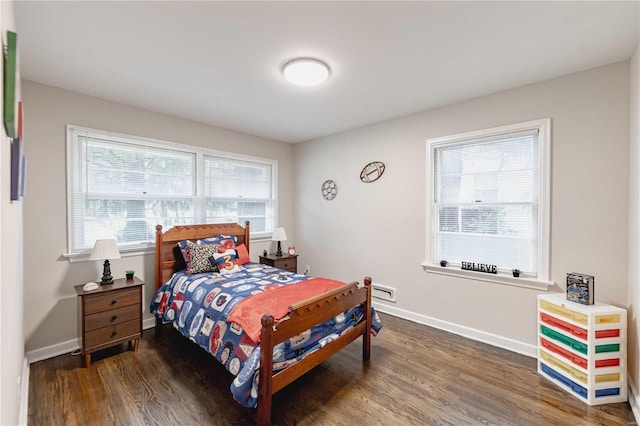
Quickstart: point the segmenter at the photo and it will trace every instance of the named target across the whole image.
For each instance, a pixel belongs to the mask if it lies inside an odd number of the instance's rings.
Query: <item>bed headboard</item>
[[[155,269],[155,291],[159,288],[177,271],[176,266],[179,266],[176,259],[174,250],[179,250],[176,245],[179,241],[186,240],[194,240],[221,235],[229,235],[237,237],[237,244],[244,243],[249,252],[250,246],[250,224],[247,220],[244,227],[238,224],[233,223],[186,225],[175,226],[162,233],[162,225],[156,225]]]

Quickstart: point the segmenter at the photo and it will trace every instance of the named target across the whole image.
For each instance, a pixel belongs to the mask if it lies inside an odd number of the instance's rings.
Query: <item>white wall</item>
[[[634,391],[630,398],[634,396],[639,399],[637,386],[640,385],[640,343],[639,339],[640,323],[638,316],[640,309],[640,180],[640,41],[631,60],[630,71],[630,146],[629,165],[630,169],[629,176],[629,242],[628,265],[628,361],[629,381]],[[632,402],[632,407],[640,408],[640,401]]]
[[[23,203],[19,201],[10,202],[10,161],[11,143],[5,132],[4,126],[0,124],[0,197],[0,373],[0,424],[17,424],[19,420],[19,410],[21,402],[20,387],[19,383],[22,378],[24,355],[23,312],[23,239],[22,235],[23,221]],[[6,30],[15,31],[14,10],[13,2],[3,1],[0,5],[0,30],[3,42],[6,42]],[[3,72],[0,66],[0,81],[3,81]],[[0,99],[4,98],[0,87]],[[0,117],[2,117],[2,108],[0,104]],[[20,89],[17,84],[17,96]],[[18,35],[18,46],[20,46],[20,40]]]
[[[77,331],[76,294],[73,287],[98,278],[101,274],[101,262],[70,263],[61,255],[67,252],[66,203],[65,125],[70,124],[157,139],[276,159],[279,163],[279,225],[285,227],[290,241],[294,242],[295,234],[293,223],[293,176],[292,172],[293,148],[288,144],[230,131],[139,109],[31,82],[25,81],[23,85],[25,123],[28,134],[25,149],[28,159],[27,195],[24,202],[25,288],[25,325],[26,347],[30,354],[37,353],[44,348],[46,353],[76,345]],[[144,309],[146,318],[152,318],[147,312],[153,289],[153,254],[112,260],[111,269],[115,277],[123,277],[125,269],[134,269],[137,275],[146,281]],[[252,257],[255,261],[263,249],[272,246],[270,242],[251,244]]]
[[[627,246],[629,118],[629,62],[622,62],[386,122],[296,145],[296,231],[301,265],[310,264],[313,273],[351,281],[370,274],[375,282],[397,287],[397,303],[392,306],[414,316],[448,322],[480,331],[485,338],[495,334],[505,343],[511,340],[524,344],[531,353],[536,341],[536,298],[538,291],[426,273],[419,266],[424,260],[426,139],[548,117],[552,117],[552,206],[551,277],[557,284],[551,291],[564,291],[565,273],[575,271],[596,275],[596,301],[626,306],[627,288]],[[380,180],[366,185],[359,180],[360,169],[374,159],[386,163],[386,171]],[[324,201],[319,190],[325,179],[335,180],[339,193],[334,201]]]

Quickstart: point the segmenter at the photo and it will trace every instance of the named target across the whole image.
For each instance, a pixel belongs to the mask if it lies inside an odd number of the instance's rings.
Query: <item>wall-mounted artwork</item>
[[[18,138],[23,139],[23,132],[24,132],[23,128],[24,124],[23,119],[23,104],[20,100],[18,103],[18,123],[17,134]]]
[[[4,123],[6,131],[8,137],[13,138],[17,138],[16,95],[17,40],[17,34],[11,31],[7,31],[4,66]]]
[[[326,180],[322,185],[321,191],[324,198],[324,199],[329,201],[334,199],[336,197],[337,193],[337,186],[334,181],[330,180]]]
[[[360,178],[362,182],[366,183],[370,183],[375,181],[379,179],[383,174],[385,170],[385,164],[379,161],[375,161],[367,164],[362,170],[360,174]]]
[[[20,197],[24,197],[26,192],[26,179],[27,161],[26,156],[23,154],[21,157],[20,176],[19,195]]]
[[[21,183],[20,182],[22,175],[21,167],[22,165],[22,157],[21,140],[18,138],[12,140],[11,151],[11,171],[10,194],[10,198],[13,202],[19,200],[20,196]]]

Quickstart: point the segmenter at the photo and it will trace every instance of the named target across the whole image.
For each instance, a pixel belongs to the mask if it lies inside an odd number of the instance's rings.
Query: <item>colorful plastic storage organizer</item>
[[[590,405],[595,405],[627,401],[626,330],[627,313],[625,309],[604,304],[584,305],[568,301],[565,294],[545,294],[538,296],[538,372],[557,385]]]

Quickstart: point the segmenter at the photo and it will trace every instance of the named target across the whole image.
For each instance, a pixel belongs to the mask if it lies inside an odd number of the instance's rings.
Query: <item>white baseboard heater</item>
[[[395,288],[376,283],[373,283],[372,297],[383,300],[392,302],[396,302],[395,298],[395,294],[396,290]]]

